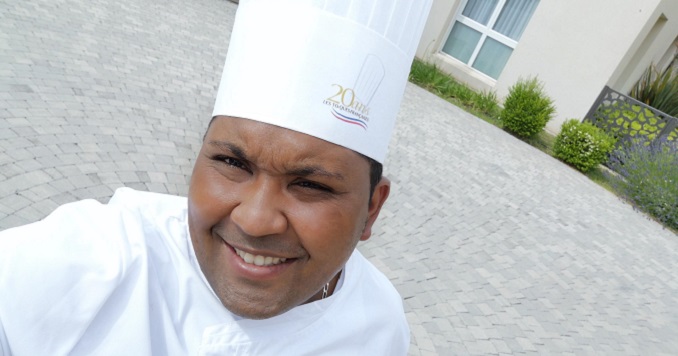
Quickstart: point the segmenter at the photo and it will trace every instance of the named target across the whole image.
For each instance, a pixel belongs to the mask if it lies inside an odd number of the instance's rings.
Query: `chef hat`
[[[346,147],[383,163],[411,65],[430,7],[430,0],[242,0],[239,5],[213,114],[251,119],[301,132]]]

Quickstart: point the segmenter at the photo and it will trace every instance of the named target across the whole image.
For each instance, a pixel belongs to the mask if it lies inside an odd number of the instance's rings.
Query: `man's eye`
[[[244,165],[238,160],[231,157],[226,157],[223,159],[226,164],[239,168],[244,168]]]
[[[214,160],[223,162],[228,165],[237,168],[249,171],[248,167],[241,161],[235,158],[228,156],[220,155],[214,156]]]
[[[298,186],[304,188],[317,190],[320,191],[330,193],[334,191],[330,188],[320,184],[309,181],[300,181],[295,184]]]

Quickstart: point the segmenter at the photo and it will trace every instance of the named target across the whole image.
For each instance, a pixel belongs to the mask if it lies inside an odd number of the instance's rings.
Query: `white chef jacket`
[[[42,221],[0,232],[0,355],[184,355],[405,355],[409,344],[409,332],[400,297],[389,281],[356,250],[343,269],[343,283],[338,291],[326,299],[299,306],[281,315],[265,320],[240,319],[231,314],[214,295],[198,266],[187,229],[186,198],[120,188],[106,205],[93,200],[85,200],[61,206]]]

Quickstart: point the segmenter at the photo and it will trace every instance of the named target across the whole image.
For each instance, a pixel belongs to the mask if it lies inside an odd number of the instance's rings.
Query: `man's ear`
[[[390,186],[391,182],[386,177],[382,177],[378,184],[376,186],[368,207],[368,216],[360,240],[364,241],[369,239],[372,233],[371,229],[377,218],[383,205],[388,197],[390,192]]]

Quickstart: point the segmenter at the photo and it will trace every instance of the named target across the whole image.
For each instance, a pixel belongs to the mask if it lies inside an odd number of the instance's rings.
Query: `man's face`
[[[217,117],[209,128],[195,165],[189,191],[189,227],[192,240],[201,269],[224,306],[237,315],[255,319],[272,317],[314,299],[323,286],[339,272],[359,241],[369,238],[372,226],[389,191],[388,182],[384,180],[378,185],[373,197],[369,197],[369,165],[366,159],[352,151],[305,134],[250,120],[224,117]]]

